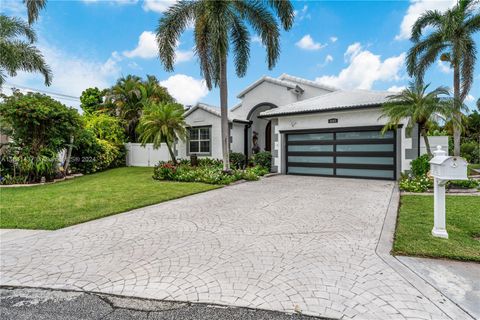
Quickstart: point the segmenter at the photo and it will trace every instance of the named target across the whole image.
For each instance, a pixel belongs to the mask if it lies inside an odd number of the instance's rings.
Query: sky
[[[193,52],[193,30],[187,29],[183,34],[176,50],[175,72],[165,72],[157,56],[154,32],[162,15],[175,0],[93,0],[61,1],[49,0],[38,21],[34,26],[39,38],[37,45],[53,71],[53,84],[49,87],[44,86],[42,77],[37,74],[20,73],[15,77],[7,79],[7,87],[29,88],[69,96],[58,99],[68,105],[78,107],[80,93],[88,87],[108,88],[120,77],[133,74],[143,77],[148,74],[155,75],[179,102],[190,106],[200,101],[219,106],[219,93],[217,88],[209,92],[201,77],[197,59]],[[265,50],[255,33],[251,33],[251,55],[247,74],[242,78],[236,77],[231,56],[228,65],[229,108],[239,102],[236,95],[253,82],[264,75],[277,77],[284,73],[312,80],[342,89],[358,89],[398,91],[405,87],[410,80],[405,69],[404,57],[411,45],[409,38],[410,27],[419,15],[429,9],[445,10],[454,4],[455,0],[416,0],[412,1],[294,1],[295,13],[295,25],[288,31],[281,34],[281,56],[272,71],[267,68]],[[425,81],[435,87],[442,85],[452,87],[453,74],[448,64],[437,61],[426,74]],[[13,16],[26,17],[26,12],[21,0],[0,0],[0,12]],[[466,103],[474,108],[475,102],[480,96],[480,58],[475,65],[475,78],[472,89]],[[480,47],[480,35],[476,35],[476,44]]]

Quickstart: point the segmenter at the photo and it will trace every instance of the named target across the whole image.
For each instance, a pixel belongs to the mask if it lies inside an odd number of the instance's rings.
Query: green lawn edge
[[[0,229],[56,230],[78,224],[114,215],[176,199],[224,187],[223,185],[216,185],[197,183],[159,181],[152,178],[153,168],[137,167],[124,167],[109,170],[64,181],[40,186],[5,188],[0,188]]]
[[[445,259],[480,262],[480,241],[474,238],[480,236],[480,197],[474,196],[463,196],[447,195],[446,200],[447,231],[450,239],[435,238],[430,234],[433,227],[433,196],[415,195],[401,195],[395,231],[393,247],[391,253],[395,255]]]

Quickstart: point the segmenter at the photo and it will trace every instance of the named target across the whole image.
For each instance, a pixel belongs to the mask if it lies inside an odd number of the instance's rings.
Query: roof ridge
[[[336,91],[341,89],[335,87],[326,85],[318,82],[303,78],[291,75],[286,73],[283,73],[277,78],[284,81],[284,78],[290,79],[297,82],[317,87],[330,91]]]

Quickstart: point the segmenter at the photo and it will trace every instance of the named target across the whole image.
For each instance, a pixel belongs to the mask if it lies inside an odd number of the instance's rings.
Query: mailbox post
[[[431,174],[434,178],[434,226],[432,230],[432,235],[436,237],[448,238],[448,234],[446,230],[445,199],[445,185],[450,180],[467,180],[467,163],[463,158],[459,157],[447,156],[446,151],[442,150],[441,146],[437,146],[437,150],[434,151],[435,157],[430,161],[431,167]]]

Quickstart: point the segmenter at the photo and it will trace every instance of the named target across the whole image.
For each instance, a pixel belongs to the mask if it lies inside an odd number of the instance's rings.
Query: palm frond
[[[443,17],[442,13],[437,10],[429,10],[424,13],[417,19],[412,27],[411,39],[414,43],[419,41],[424,29],[428,27],[435,27],[441,29],[443,22]]]
[[[31,24],[37,20],[39,15],[39,12],[46,6],[47,0],[23,0],[23,3],[26,5],[27,9],[28,19],[28,23]]]

